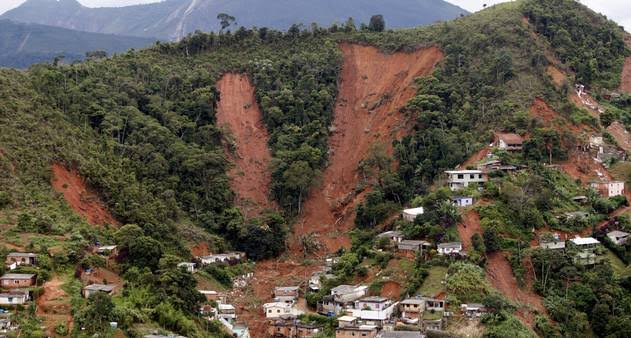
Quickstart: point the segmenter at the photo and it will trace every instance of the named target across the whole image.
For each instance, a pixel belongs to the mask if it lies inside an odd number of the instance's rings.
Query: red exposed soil
[[[216,116],[218,125],[229,129],[234,139],[235,152],[226,151],[235,166],[229,173],[232,188],[237,196],[237,204],[247,217],[256,216],[263,210],[275,206],[269,196],[271,177],[269,167],[271,156],[268,146],[269,136],[264,124],[262,114],[256,102],[254,88],[247,75],[229,73],[224,75],[218,83],[217,87],[221,94]]]
[[[340,44],[344,58],[330,141],[330,165],[325,169],[321,186],[313,189],[311,195],[304,206],[304,211],[294,230],[297,236],[312,232],[320,235],[320,239],[326,247],[326,251],[331,252],[351,244],[345,233],[352,228],[354,220],[354,206],[359,198],[355,195],[354,190],[362,180],[357,169],[373,144],[379,143],[385,146],[387,152],[391,152],[391,141],[405,134],[408,128],[405,119],[400,110],[416,92],[413,83],[415,78],[430,74],[443,57],[443,53],[436,47],[427,48],[411,53],[384,54],[374,47],[351,44]]]
[[[582,128],[573,124],[565,119],[562,115],[552,109],[544,100],[540,98],[536,98],[529,110],[530,114],[534,117],[543,121],[546,127],[552,127],[559,131],[568,130],[568,129],[573,132],[578,133]],[[553,125],[556,120],[557,123]]]
[[[591,181],[599,177],[598,173],[602,174],[604,178],[612,179],[610,175],[605,168],[601,164],[594,161],[587,153],[574,152],[569,155],[569,160],[558,164],[564,172],[575,179],[580,179],[583,184],[587,184]]]
[[[52,166],[53,175],[51,184],[55,191],[63,194],[65,199],[72,209],[85,218],[91,225],[106,225],[104,224],[116,225],[120,224],[114,218],[95,192],[88,188],[85,181],[75,169],[70,170],[58,163],[54,163]]]
[[[195,245],[190,248],[191,252],[193,256],[197,257],[209,255],[211,254],[211,251],[208,245],[208,243],[203,242]]]
[[[90,274],[82,273],[81,280],[88,284],[112,284],[116,285],[118,290],[123,286],[123,281],[121,277],[113,271],[103,268],[95,268]]]
[[[489,153],[491,149],[487,146],[482,149],[473,155],[460,165],[459,164],[459,168],[466,168],[469,166],[473,166],[479,162],[486,158],[486,157]]]
[[[613,136],[615,140],[619,147],[628,152],[631,152],[631,136],[623,125],[617,121],[615,121],[607,128],[607,132]]]
[[[393,281],[389,281],[384,283],[381,291],[380,296],[392,299],[398,299],[400,298],[401,290],[401,285],[398,283]]]
[[[44,318],[44,325],[48,335],[58,337],[54,332],[55,326],[61,323],[65,323],[71,332],[73,321],[71,311],[70,299],[66,293],[62,288],[63,282],[58,276],[55,276],[49,281],[43,284],[43,292],[37,300],[37,316]]]
[[[621,78],[620,91],[627,93],[631,93],[631,57],[626,57]],[[631,38],[630,34],[625,36],[625,41],[628,47],[631,48]]]
[[[471,237],[477,233],[482,235],[482,227],[481,229],[479,214],[474,210],[469,210],[465,215],[462,223],[458,225],[458,232],[460,236],[463,246],[464,250],[469,250],[472,248],[472,244]]]
[[[495,252],[487,255],[486,275],[493,287],[500,291],[504,296],[513,301],[524,304],[529,305],[542,312],[546,312],[545,311],[541,297],[531,291],[520,288],[515,277],[512,272],[512,269],[504,253],[499,252]]]

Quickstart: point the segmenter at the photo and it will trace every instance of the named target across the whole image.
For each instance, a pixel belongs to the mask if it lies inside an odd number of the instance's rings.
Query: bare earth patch
[[[85,218],[91,225],[104,225],[106,224],[115,225],[119,224],[107,209],[105,204],[94,191],[87,187],[85,180],[81,177],[77,171],[73,169],[69,169],[58,163],[53,163],[52,168],[53,176],[51,184],[55,191],[62,193],[65,199],[72,209]]]

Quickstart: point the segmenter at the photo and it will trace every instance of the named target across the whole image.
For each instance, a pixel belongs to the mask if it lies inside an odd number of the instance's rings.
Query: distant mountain
[[[121,36],[77,31],[63,28],[34,24],[17,23],[9,20],[0,20],[0,66],[22,68],[30,66],[31,64],[50,61],[57,56],[63,55],[66,61],[72,61],[82,59],[86,52],[100,50],[110,53],[126,51],[131,48],[139,48],[151,45],[155,41],[147,38]]]
[[[28,0],[22,5],[6,13],[0,17],[22,22],[36,23],[92,32],[147,37],[176,40],[196,30],[209,31],[217,31],[221,28],[216,16],[220,13],[226,13],[236,18],[235,26],[256,27],[267,27],[284,30],[296,23],[310,24],[314,22],[327,27],[334,22],[344,22],[349,17],[353,17],[356,23],[367,22],[372,15],[383,14],[389,28],[412,27],[455,18],[468,12],[443,0],[168,0],[157,3],[116,8],[91,8],[85,7],[75,0]]]

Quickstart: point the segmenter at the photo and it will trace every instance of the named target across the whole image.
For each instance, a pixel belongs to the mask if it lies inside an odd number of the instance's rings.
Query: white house
[[[438,253],[439,255],[458,254],[462,251],[462,243],[460,242],[451,242],[449,243],[444,243],[438,244]]]
[[[230,322],[235,321],[237,317],[236,313],[236,309],[233,305],[224,303],[220,301],[217,305],[217,317],[226,320]]]
[[[30,300],[29,291],[27,290],[16,289],[10,291],[4,292],[0,292],[0,305],[19,305],[24,304]]]
[[[477,304],[473,303],[471,304],[461,304],[461,310],[466,317],[471,318],[476,318],[481,316],[486,310],[486,309],[483,304]]]
[[[592,265],[596,263],[597,257],[595,250],[600,244],[599,241],[591,237],[587,237],[583,238],[577,237],[570,240],[571,242],[579,248],[579,252],[575,255],[574,260],[575,263],[583,265]]]
[[[555,250],[564,250],[566,245],[565,241],[553,241],[551,242],[542,242],[541,241],[540,246],[542,249]]]
[[[273,302],[271,303],[267,303],[262,306],[264,310],[266,318],[278,318],[282,316],[297,316],[302,314],[302,311],[294,308],[292,304],[290,304],[283,302]]]
[[[200,260],[203,265],[216,264],[235,264],[240,262],[245,259],[245,253],[239,252],[228,252],[230,253],[216,254],[212,254],[207,256],[199,257]]]
[[[93,294],[102,292],[103,293],[110,294],[116,289],[116,285],[110,284],[92,284],[83,288],[83,294],[85,298],[89,298]]]
[[[187,272],[191,273],[195,273],[196,271],[195,266],[196,268],[196,264],[191,262],[182,262],[176,265],[179,268],[184,268]]]
[[[368,287],[363,285],[354,286],[348,285],[341,285],[331,289],[331,294],[335,302],[344,304],[345,303],[353,302],[363,297],[367,294]]]
[[[617,230],[615,230],[608,233],[607,232],[607,237],[614,243],[618,245],[624,245],[628,239],[630,235],[629,233]]]
[[[402,213],[402,217],[407,221],[412,222],[416,219],[416,217],[424,213],[424,211],[423,207],[417,207],[419,208],[404,209]]]
[[[621,195],[624,195],[624,181],[611,181],[605,180],[607,181],[593,182],[590,184],[591,188],[599,192],[602,196],[607,197],[613,197]]]
[[[446,171],[447,176],[447,180],[449,188],[453,191],[457,191],[465,188],[473,184],[479,185],[487,181],[487,174],[480,170],[454,170],[452,171]]]
[[[395,243],[399,243],[404,239],[403,235],[401,231],[388,231],[378,234],[376,237],[379,239],[384,238],[388,238],[391,242]]]
[[[398,303],[394,303],[389,299],[382,297],[367,297],[356,301],[355,300],[354,309],[348,309],[347,311],[353,316],[365,323],[375,325],[380,325],[384,322],[392,318],[394,312],[397,307]]]
[[[474,201],[473,197],[463,196],[454,196],[456,197],[452,197],[452,201],[455,206],[460,207],[465,207],[473,205]]]
[[[399,243],[398,242],[397,249],[400,251],[415,251],[413,252],[421,251],[426,248],[428,249],[431,247],[431,243],[421,240],[404,240]]]

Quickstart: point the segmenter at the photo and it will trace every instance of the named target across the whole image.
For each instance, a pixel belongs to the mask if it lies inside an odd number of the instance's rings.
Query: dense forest
[[[293,26],[285,33],[265,28],[192,34],[176,43],[157,43],[151,48],[70,65],[57,63],[36,65],[25,71],[0,69],[0,205],[2,223],[14,225],[7,234],[35,233],[51,240],[30,241],[29,249],[44,254],[52,247],[60,247],[41,269],[42,282],[56,273],[73,271],[75,266],[98,266],[104,264],[87,250],[96,243],[115,242],[120,248],[119,265],[125,288],[121,295],[73,299],[74,336],[85,337],[108,330],[109,322],[115,321],[128,336],[139,336],[138,324],[152,324],[189,337],[225,336],[218,323],[209,324],[195,315],[204,299],[196,290],[196,279],[176,266],[180,261],[194,258],[188,243],[203,241],[215,252],[242,250],[254,261],[278,257],[286,251],[287,239],[304,200],[312,189],[318,189],[319,176],[328,163],[330,127],[332,123],[342,62],[339,42],[375,45],[387,54],[437,45],[446,56],[431,76],[417,80],[418,91],[402,111],[413,123],[412,133],[393,143],[394,155],[386,160],[366,159],[365,167],[378,167],[372,189],[357,207],[353,245],[334,268],[338,284],[364,273],[358,264],[367,257],[387,264],[387,257],[370,251],[378,226],[406,205],[422,206],[431,211],[401,227],[408,237],[456,240],[454,225],[462,220],[449,201],[450,191],[432,189],[442,172],[461,163],[492,140],[494,130],[530,135],[522,155],[503,154],[504,159],[533,169],[519,177],[501,177],[480,196],[492,202],[479,209],[484,231],[469,262],[449,265],[452,275],[474,277],[451,280],[451,290],[465,289],[464,280],[475,284],[482,271],[485,255],[502,249],[521,255],[520,246],[530,239],[529,229],[549,225],[573,231],[588,224],[559,224],[552,214],[580,206],[567,200],[584,191],[577,183],[539,164],[549,159],[564,160],[580,140],[570,129],[541,124],[527,114],[536,97],[543,99],[569,124],[600,128],[602,122],[566,99],[574,80],[597,91],[617,88],[624,59],[628,54],[620,27],[571,0],[527,0],[498,6],[448,22],[407,30],[385,30],[377,23],[357,25],[352,20],[326,28]],[[624,337],[631,329],[631,279],[616,278],[607,264],[590,271],[575,267],[567,257],[547,257],[543,250],[531,254],[535,270],[549,269],[548,279],[535,282],[536,291],[544,298],[549,317],[538,316],[535,327],[538,335],[580,337],[590,332],[599,337]],[[247,73],[251,77],[270,137],[272,182],[270,196],[279,203],[279,210],[269,210],[254,218],[246,218],[235,205],[227,173],[231,166],[224,151],[231,143],[230,133],[216,125],[215,113],[221,94],[214,85],[225,72]],[[121,226],[92,227],[72,212],[50,187],[52,163],[77,170],[100,196]],[[485,318],[489,337],[503,337],[512,332],[529,332],[510,312],[510,304],[482,284],[475,292],[459,295],[460,299],[493,304],[494,313]],[[550,52],[574,78],[556,87],[546,72]],[[594,197],[587,208],[601,218],[627,201]],[[24,338],[43,336],[34,310],[19,318]],[[413,292],[426,276],[431,263],[417,260],[407,287]],[[624,98],[612,102],[614,114],[602,115],[631,125]],[[205,273],[230,286],[231,271],[210,268]],[[307,296],[311,305],[334,285],[329,285],[319,293]],[[510,261],[519,280],[521,260]],[[0,258],[9,252],[0,242]],[[77,280],[66,287],[77,289]],[[52,239],[65,236],[61,243]]]

